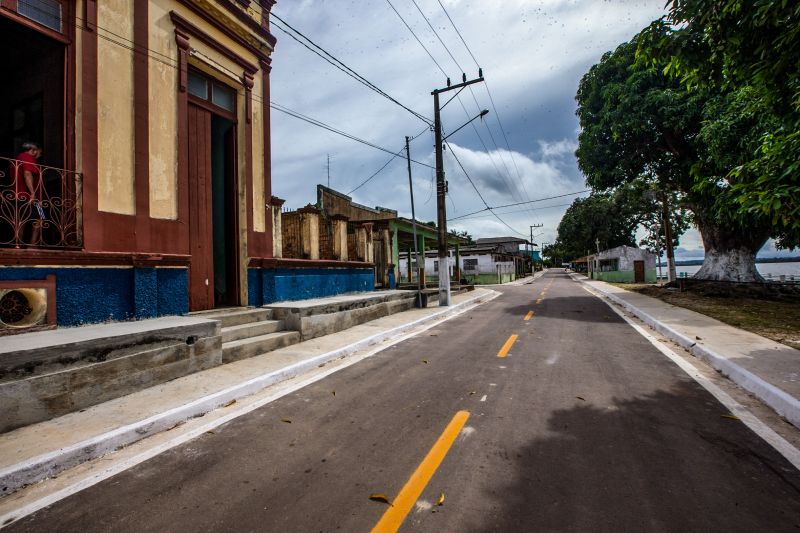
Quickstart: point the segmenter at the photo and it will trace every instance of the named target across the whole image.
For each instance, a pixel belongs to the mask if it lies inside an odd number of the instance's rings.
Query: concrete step
[[[282,331],[285,329],[283,320],[265,320],[260,322],[248,323],[222,328],[222,342],[226,343],[238,340],[259,336]]]
[[[279,348],[300,342],[301,337],[299,332],[293,331],[280,331],[277,332],[244,339],[237,340],[225,343],[222,348],[223,354],[222,359],[223,363],[227,363],[256,356]]]
[[[273,314],[272,310],[263,308],[230,308],[190,313],[190,316],[207,319],[219,320],[221,323],[221,327],[225,328],[238,325],[263,321],[272,319]]]

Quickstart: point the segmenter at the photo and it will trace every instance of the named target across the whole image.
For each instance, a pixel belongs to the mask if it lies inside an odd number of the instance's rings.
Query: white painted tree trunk
[[[740,282],[752,282],[763,281],[762,276],[758,273],[755,263],[756,253],[766,241],[767,237],[756,231],[748,232],[737,231],[737,229],[719,225],[705,224],[697,220],[700,232],[703,239],[705,250],[704,264],[694,276],[695,279],[719,281]]]
[[[728,250],[706,250],[703,264],[701,268],[693,277],[697,279],[724,281],[745,282],[764,281],[755,266],[755,252],[745,248]]]

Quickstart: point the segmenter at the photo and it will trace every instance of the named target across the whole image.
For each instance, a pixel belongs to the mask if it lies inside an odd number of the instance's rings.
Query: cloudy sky
[[[477,120],[449,138],[450,149],[445,152],[446,177],[450,184],[447,211],[450,229],[466,230],[476,237],[530,235],[530,225],[544,224],[534,231],[536,243],[554,242],[557,225],[567,206],[586,186],[574,159],[578,130],[574,97],[580,77],[607,52],[663,14],[664,0],[361,0],[355,1],[281,0],[272,11],[401,104],[426,117],[433,118],[432,90],[446,86],[446,73],[456,84],[464,71],[471,80],[482,66],[486,82],[463,91],[441,111],[445,136],[486,108],[491,112],[481,121]],[[422,120],[336,69],[273,26],[278,41],[273,57],[271,80],[272,101],[393,152],[402,150],[405,136],[419,136],[411,143],[412,159],[433,166],[433,136]],[[286,206],[296,208],[315,201],[316,183],[328,183],[327,161],[330,156],[330,187],[351,195],[359,203],[396,209],[404,216],[411,216],[406,160],[398,156],[363,186],[355,188],[389,161],[392,155],[272,110],[272,193],[287,200]],[[417,219],[430,220],[437,218],[433,169],[414,163],[412,167]],[[455,160],[460,162],[489,206],[495,207],[535,200],[540,201],[496,210],[503,222],[487,212],[464,216],[486,207]],[[702,245],[695,231],[682,238],[680,256],[702,256]],[[471,56],[439,3],[444,6],[475,57]]]

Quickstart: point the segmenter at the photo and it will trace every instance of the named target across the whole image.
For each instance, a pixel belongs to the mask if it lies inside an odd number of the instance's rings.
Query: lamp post
[[[452,86],[448,77],[447,87],[431,91],[434,98],[434,127],[437,194],[437,219],[438,241],[439,292],[439,306],[449,306],[451,303],[446,218],[446,196],[447,188],[443,163],[442,142],[447,139],[442,134],[442,127],[440,113],[439,94],[483,81],[482,72],[479,71],[479,77],[469,81],[463,76],[463,82]],[[489,110],[484,110],[448,135],[448,137],[476,119],[486,115]]]

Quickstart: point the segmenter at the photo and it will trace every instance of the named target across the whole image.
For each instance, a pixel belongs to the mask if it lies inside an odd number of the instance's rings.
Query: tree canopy
[[[730,186],[732,205],[740,216],[756,215],[768,221],[780,245],[786,247],[800,245],[800,44],[800,2],[765,0],[670,0],[667,4],[669,11],[665,18],[655,22],[640,36],[639,58],[663,67],[664,72],[678,79],[689,89],[709,92],[714,95],[713,110],[706,111],[703,138],[709,148],[709,158],[718,165],[716,176]],[[725,139],[723,143],[714,143],[715,136],[721,134]]]
[[[630,205],[611,194],[593,194],[588,197],[575,199],[559,222],[557,239],[548,255],[561,257],[566,260],[574,259],[596,251],[597,241],[603,249],[624,245],[635,246],[635,232],[640,220],[640,214],[633,210]]]
[[[760,279],[755,267],[755,254],[770,235],[779,238],[779,244],[790,245],[797,240],[782,222],[777,222],[771,213],[742,207],[741,192],[735,187],[744,180],[729,171],[753,153],[772,124],[770,116],[764,117],[753,104],[753,91],[746,88],[731,90],[702,85],[688,87],[685,81],[665,73],[666,67],[656,56],[642,56],[643,42],[666,43],[677,37],[674,31],[660,20],[631,41],[606,54],[582,79],[576,96],[581,127],[577,157],[589,185],[597,191],[613,190],[622,186],[640,183],[666,194],[674,194],[679,205],[689,209],[704,241],[707,261],[697,276],[702,278],[744,281]]]

